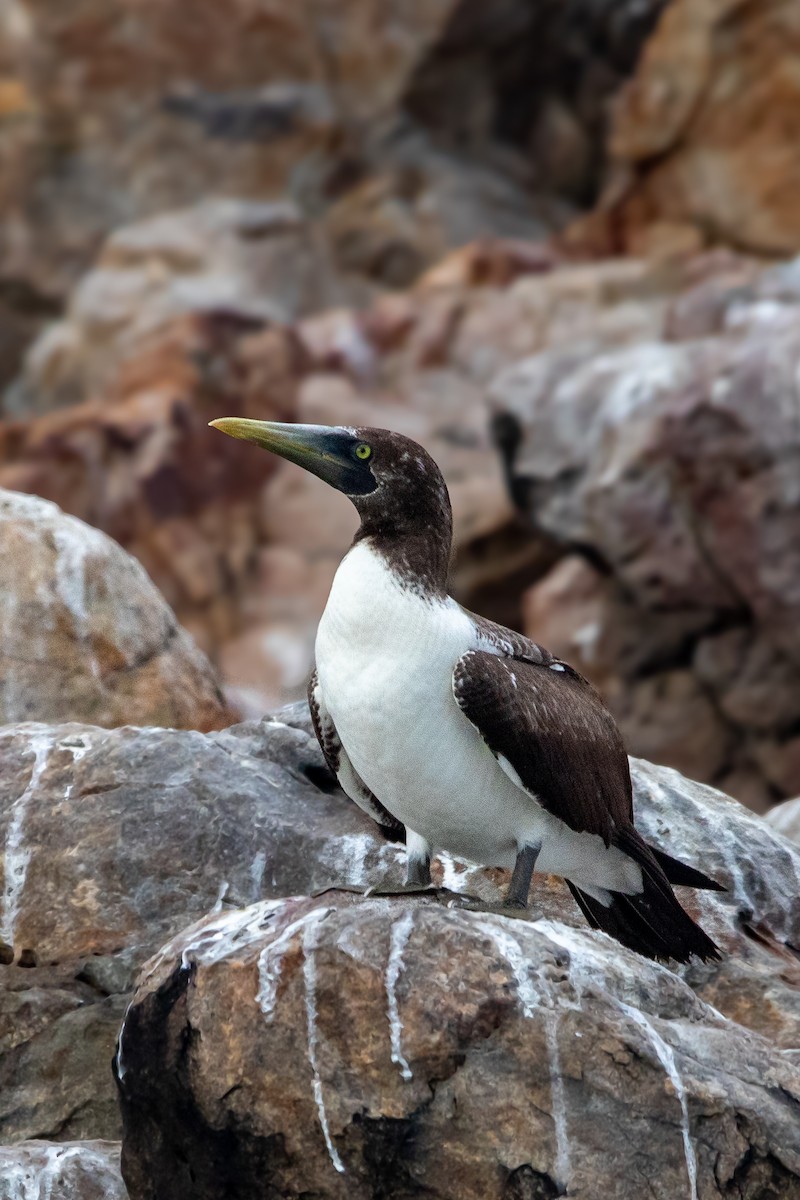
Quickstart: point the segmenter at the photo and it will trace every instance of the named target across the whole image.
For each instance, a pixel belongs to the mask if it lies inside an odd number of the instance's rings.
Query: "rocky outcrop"
[[[248,905],[312,894],[335,886],[394,888],[403,880],[404,848],[384,841],[376,827],[338,791],[324,767],[303,705],[266,720],[215,733],[150,729],[106,730],[79,725],[6,727],[0,737],[0,941],[0,1141],[45,1137],[67,1140],[119,1136],[119,1115],[109,1065],[136,975],[146,959],[193,922],[240,920]],[[740,805],[662,768],[634,762],[637,820],[648,838],[700,865],[730,890],[718,896],[687,892],[682,899],[725,951],[722,963],[682,969],[683,985],[669,971],[655,973],[672,987],[693,988],[699,1006],[711,1004],[742,1032],[746,1027],[776,1047],[794,1047],[800,1034],[800,976],[792,947],[800,941],[796,900],[800,870],[798,851]],[[504,872],[479,870],[444,858],[434,864],[436,883],[479,898],[483,906],[497,904],[508,878]],[[560,880],[537,879],[534,914],[569,936],[584,923]],[[610,972],[618,969],[619,947],[603,938],[593,939]],[[398,897],[380,902],[376,913],[394,905],[399,920],[413,911]],[[478,921],[478,914],[451,914],[444,904],[442,919]],[[171,946],[161,956],[167,968],[181,952]],[[498,918],[498,929],[516,930],[519,923]],[[335,908],[349,902],[337,893]]]
[[[752,252],[775,255],[795,252],[800,244],[800,220],[794,200],[800,181],[792,127],[800,112],[800,85],[793,67],[800,45],[800,24],[793,0],[767,0],[755,5],[732,0],[671,0],[641,57],[634,79],[618,95],[609,142],[610,158],[616,167],[598,216],[589,220],[599,243],[640,253],[696,246],[707,240],[738,246]]]
[[[127,1200],[127,1194],[119,1170],[119,1147],[112,1143],[95,1141],[53,1144],[41,1141],[33,1141],[10,1147],[0,1146],[0,1200],[32,1200],[57,1195],[60,1200]]]
[[[398,849],[384,842],[357,808],[333,793],[316,742],[306,729],[307,711],[297,729],[295,716],[209,735],[162,729],[101,729],[79,725],[6,727],[0,731],[0,1053],[0,1142],[32,1137],[117,1137],[119,1117],[108,1067],[136,969],[168,936],[222,904],[246,904],[264,897],[310,892],[340,881],[360,886],[397,870]]]
[[[177,318],[139,340],[111,383],[94,400],[31,420],[0,425],[0,486],[42,495],[112,536],[141,561],[179,618],[207,652],[239,629],[239,604],[243,585],[252,571],[259,534],[259,492],[275,466],[271,456],[233,454],[206,425],[223,411],[234,411],[261,418],[289,419],[294,409],[297,383],[303,372],[304,351],[294,331],[265,327],[251,318],[221,312]]]
[[[64,318],[48,327],[31,351],[19,379],[6,393],[4,404],[9,414],[27,414],[106,395],[119,365],[139,355],[142,340],[175,318],[189,314],[234,313],[243,324],[288,324],[308,312],[356,301],[366,294],[337,275],[322,235],[303,219],[295,203],[224,200],[206,200],[186,209],[160,214],[117,230],[110,236],[94,264],[70,295]]]
[[[228,723],[221,692],[210,664],[185,633],[139,563],[105,535],[37,497],[0,490],[0,556],[6,568],[0,611],[0,720],[2,724],[30,720],[53,721],[74,717],[102,725],[115,725],[130,721],[208,730]]]
[[[795,798],[773,807],[767,814],[765,818],[772,827],[785,837],[796,843],[800,844],[800,798]]]
[[[730,262],[671,301],[664,322],[665,338],[619,348],[578,341],[522,360],[496,377],[490,389],[514,494],[538,530],[555,539],[568,555],[527,598],[527,630],[573,662],[601,686],[622,726],[630,751],[673,764],[694,777],[709,780],[761,807],[800,788],[800,759],[797,754],[798,684],[797,510],[793,481],[800,452],[794,400],[798,301],[796,265],[761,272]]]
[[[178,0],[167,0],[143,20],[135,0],[120,0],[113,22],[99,0],[71,9],[7,0],[0,15],[0,307],[0,388],[12,378],[27,338],[60,306],[111,230],[221,196],[257,203],[291,195],[328,241],[341,271],[404,287],[449,248],[488,234],[541,239],[594,199],[604,167],[608,102],[632,71],[665,0],[508,0],[488,7],[480,0],[426,0],[386,16],[378,0],[350,0],[336,6],[314,0],[298,15],[272,0],[253,8],[243,0],[226,5],[225,20],[208,0],[195,6],[190,30]],[[257,258],[267,249],[261,234]]]
[[[517,920],[418,899],[360,899],[333,892],[318,899],[263,904],[207,921],[174,941],[146,969],[121,1033],[117,1067],[124,1122],[123,1173],[132,1200],[262,1196],[266,1185],[277,1197],[310,1192],[320,1197],[429,1196],[462,1200],[582,1194],[625,1200],[639,1195],[643,1176],[656,1196],[800,1195],[800,1070],[793,1058],[705,1005],[679,977],[611,944],[607,938],[545,919]]]

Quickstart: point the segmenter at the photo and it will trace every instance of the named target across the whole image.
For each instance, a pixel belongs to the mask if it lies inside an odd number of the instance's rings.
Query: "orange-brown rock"
[[[800,47],[800,18],[795,0],[764,0],[756,4],[733,0],[671,0],[642,54],[635,76],[618,95],[610,138],[610,155],[617,171],[601,209],[600,223],[606,222],[606,244],[642,253],[662,247],[687,248],[686,233],[768,255],[792,253],[800,246],[800,216],[795,198],[800,187],[800,172],[794,131],[800,116],[800,82],[795,66]]]
[[[703,1003],[684,980],[597,935],[548,919],[520,920],[420,898],[360,898],[334,891],[315,899],[268,903],[209,919],[173,940],[146,966],[121,1032],[117,1068],[124,1124],[122,1172],[132,1200],[209,1200],[228,1193],[244,1199],[311,1194],[329,1200],[402,1199],[418,1193],[441,1200],[488,1200],[582,1194],[619,1200],[639,1198],[644,1176],[654,1197],[700,1196],[722,1200],[733,1191],[793,1198],[800,1187],[800,1068],[789,1054]]]
[[[205,730],[222,727],[229,719],[214,670],[183,629],[141,566],[106,535],[59,510],[54,504],[36,497],[0,490],[0,558],[4,562],[5,579],[0,607],[0,722],[82,720],[107,727],[136,722]]]

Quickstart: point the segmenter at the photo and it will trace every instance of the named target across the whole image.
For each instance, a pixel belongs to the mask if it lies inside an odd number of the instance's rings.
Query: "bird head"
[[[420,532],[434,528],[449,536],[451,526],[450,503],[445,483],[437,464],[419,444],[399,434],[384,429],[277,423],[234,417],[226,417],[209,422],[212,427],[235,438],[250,442],[302,467],[349,497],[361,516],[363,532],[387,534]]]

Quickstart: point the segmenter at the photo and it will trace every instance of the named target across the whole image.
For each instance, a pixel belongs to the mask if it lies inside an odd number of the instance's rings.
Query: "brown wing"
[[[308,701],[314,730],[326,762],[345,793],[369,816],[380,825],[385,834],[392,840],[405,841],[405,827],[378,800],[356,772],[342,744],[332,719],[325,705],[315,668],[308,684]]]
[[[545,809],[577,831],[599,834],[608,845],[613,831],[627,826],[633,822],[632,790],[627,757],[619,730],[597,693],[577,672],[556,660],[540,663],[473,650],[460,657],[453,673],[453,692],[457,703],[495,755],[506,759],[526,790],[532,793]]]

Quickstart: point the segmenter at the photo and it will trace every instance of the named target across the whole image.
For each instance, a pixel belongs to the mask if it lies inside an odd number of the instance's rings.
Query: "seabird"
[[[352,545],[338,569],[316,637],[316,666],[309,685],[309,701],[316,733],[327,762],[346,794],[381,825],[406,838],[409,886],[430,887],[430,861],[438,850],[483,865],[514,869],[505,902],[511,908],[527,908],[533,869],[563,876],[588,923],[648,957],[663,959],[719,958],[717,946],[680,906],[670,884],[719,890],[718,883],[646,843],[634,826],[630,769],[621,734],[598,694],[578,672],[532,640],[464,609],[446,591],[452,539],[451,504],[441,471],[425,450],[408,438],[386,430],[263,422],[233,417],[210,422],[217,430],[253,443],[305,468],[350,498],[362,519]]]

